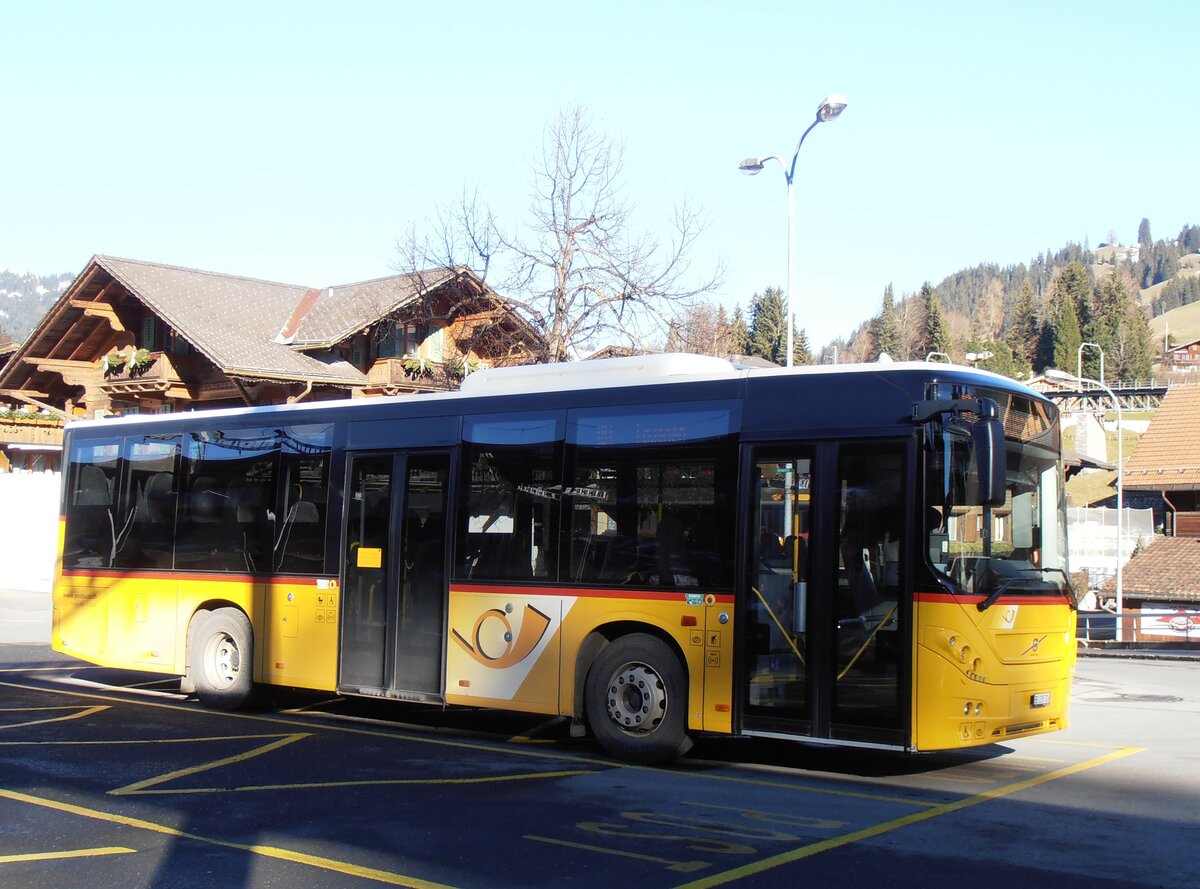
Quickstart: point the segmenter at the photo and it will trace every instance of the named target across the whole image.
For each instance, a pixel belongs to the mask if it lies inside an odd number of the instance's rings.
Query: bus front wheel
[[[250,622],[244,613],[234,608],[219,608],[209,613],[196,615],[197,626],[190,635],[190,643],[195,649],[189,653],[191,673],[199,699],[206,706],[217,709],[233,710],[246,706],[250,701],[253,688],[253,634]]]
[[[661,639],[643,634],[632,634],[617,639],[603,649],[589,671],[586,686],[586,707],[589,723],[598,741],[612,755],[625,760],[645,764],[662,762],[682,756],[691,746],[686,730],[687,689],[683,668],[674,653]]]

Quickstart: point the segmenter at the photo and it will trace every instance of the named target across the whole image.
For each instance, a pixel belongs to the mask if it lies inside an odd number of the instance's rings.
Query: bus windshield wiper
[[[1002,582],[982,601],[977,604],[978,610],[982,612],[990,607],[1009,589],[1015,584],[1026,579],[1019,576],[1013,576]],[[1060,568],[1034,568],[1041,573],[1058,573],[1064,577],[1072,607],[1076,607],[1074,592],[1071,586],[1069,576]]]
[[[1017,578],[1011,578],[999,584],[983,601],[977,603],[977,609],[982,612],[986,610],[994,604],[1003,593],[1007,591]]]

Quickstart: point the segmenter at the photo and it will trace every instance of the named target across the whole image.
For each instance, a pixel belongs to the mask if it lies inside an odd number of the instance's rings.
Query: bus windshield
[[[925,529],[930,561],[942,577],[949,580],[956,592],[987,597],[978,606],[984,609],[1002,596],[1069,592],[1065,518],[1065,497],[1059,453],[1059,429],[1053,409],[1024,397],[995,392],[976,392],[998,401],[1005,426],[1005,493],[1002,505],[982,505],[976,495],[978,469],[970,439],[948,434],[928,436]]]

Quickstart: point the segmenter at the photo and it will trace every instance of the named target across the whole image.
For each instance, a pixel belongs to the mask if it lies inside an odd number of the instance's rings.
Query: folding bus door
[[[348,468],[347,499],[348,507],[343,585],[343,615],[339,686],[344,691],[428,700],[441,698],[445,634],[448,481],[451,456],[443,451],[351,455]]]
[[[741,727],[750,734],[831,739],[890,746],[903,746],[904,707],[909,688],[907,647],[909,611],[903,589],[908,484],[906,442],[758,446],[749,450],[746,510],[741,632]]]

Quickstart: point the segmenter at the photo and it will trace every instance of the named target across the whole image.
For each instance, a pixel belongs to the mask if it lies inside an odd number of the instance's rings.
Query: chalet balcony
[[[38,415],[30,416],[25,411],[0,411],[0,443],[11,444],[61,446],[63,437],[63,421],[54,417],[46,417]]]
[[[449,391],[457,388],[462,376],[454,374],[446,363],[421,362],[416,359],[394,358],[380,358],[372,364],[367,373],[368,382],[363,394],[394,394],[405,392]]]
[[[138,367],[131,359],[119,367],[111,368],[104,372],[104,379],[100,386],[101,390],[109,396],[120,396],[152,394],[181,398],[190,398],[191,394],[177,364],[187,364],[187,357],[152,351],[147,362]]]

